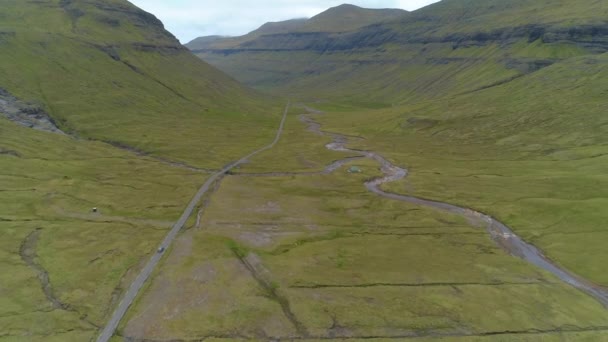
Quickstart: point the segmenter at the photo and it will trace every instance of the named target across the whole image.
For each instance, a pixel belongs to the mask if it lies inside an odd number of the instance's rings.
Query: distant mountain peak
[[[305,18],[297,18],[284,21],[274,22],[268,22],[246,35],[239,37],[229,37],[209,36],[197,38],[185,45],[192,50],[203,50],[213,48],[228,48],[233,47],[263,36],[308,32],[308,33],[315,32],[337,33],[353,31],[366,26],[399,19],[410,12],[400,9],[372,9],[364,8],[354,5],[345,3],[341,5],[331,8],[309,19]]]
[[[270,34],[283,33],[291,31],[305,25],[309,19],[307,18],[295,18],[284,21],[274,22],[268,22],[264,24],[256,30],[251,33],[257,34]]]
[[[363,8],[352,4],[345,3],[340,5],[339,5],[329,9],[361,9]]]
[[[403,9],[393,8],[384,8],[380,9],[370,8],[365,8],[357,6],[352,4],[345,3],[337,6],[332,7],[321,13],[315,16],[315,17],[327,15],[340,15],[356,13],[378,14],[387,15],[393,14],[394,15],[402,15],[409,12]]]
[[[321,29],[311,31],[320,31],[341,32],[354,30],[366,26],[377,23],[385,22],[399,18],[407,14],[407,11],[400,9],[372,9],[364,8],[349,4],[342,4],[331,8],[311,18],[308,22],[308,27],[319,28]]]

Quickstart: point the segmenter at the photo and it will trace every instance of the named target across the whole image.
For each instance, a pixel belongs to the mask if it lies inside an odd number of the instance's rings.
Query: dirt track
[[[109,321],[97,339],[98,342],[106,342],[111,339],[120,322],[146,282],[162,258],[165,251],[169,249],[180,231],[202,198],[210,189],[213,184],[231,170],[236,167],[248,161],[248,159],[262,152],[270,149],[276,145],[282,134],[290,104],[287,105],[285,109],[276,135],[272,143],[251,153],[235,162],[231,163],[219,171],[211,175],[199,190],[176,223],[159,246],[159,252],[153,254],[146,265],[128,289]]]

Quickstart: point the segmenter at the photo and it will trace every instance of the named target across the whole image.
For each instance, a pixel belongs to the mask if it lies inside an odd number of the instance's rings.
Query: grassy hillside
[[[577,0],[573,1],[559,0],[541,0],[532,2],[523,0],[502,1],[496,0],[444,0],[413,12],[412,16],[399,22],[394,22],[392,26],[398,30],[404,32],[416,27],[422,31],[426,31],[428,36],[438,37],[455,33],[474,32],[489,32],[499,29],[506,29],[523,26],[540,27],[564,27],[602,25],[606,24],[605,18],[608,13],[608,9],[603,1],[591,0]],[[438,29],[432,26],[429,19],[439,22],[443,25]]]
[[[538,70],[561,60],[575,56],[608,51],[608,23],[605,18],[607,9],[603,1],[581,1],[576,4],[558,0],[546,0],[541,2],[519,1],[467,1],[451,0],[438,3],[416,11],[390,22],[365,27],[353,32],[341,34],[300,34],[296,32],[257,38],[249,41],[210,47],[197,53],[200,57],[249,85],[272,92],[294,93],[313,98],[336,98],[368,107],[385,106],[464,93],[495,85]]]
[[[4,2],[1,8],[0,86],[19,98],[36,103],[44,108],[63,130],[84,138],[114,142],[158,155],[204,167],[218,167],[242,154],[238,146],[252,145],[271,135],[280,112],[274,105],[274,100],[265,99],[240,85],[234,80],[191,55],[162,25],[156,18],[125,1],[66,1],[52,0],[37,2],[11,1]]]
[[[362,183],[381,174],[377,162],[356,158],[329,174],[314,174],[332,161],[349,155],[326,151],[327,140],[311,133],[297,117],[306,111],[294,107],[287,122],[287,134],[274,149],[252,159],[251,163],[223,179],[202,217],[201,228],[185,232],[120,331],[122,337],[156,340],[195,340],[218,335],[218,340],[255,339],[353,340],[498,341],[589,341],[605,339],[606,309],[590,297],[525,262],[505,253],[482,229],[455,215],[433,211],[428,208],[381,198],[367,191]],[[430,134],[452,126],[448,123],[419,135],[404,124],[415,112],[409,107],[391,111],[331,112],[314,117],[324,123],[323,128],[355,135],[356,148],[375,149],[412,168],[409,180],[390,190],[482,207],[525,233],[527,226],[499,213],[507,205],[521,205],[511,197],[522,195],[522,189],[532,188],[538,196],[558,196],[549,190],[555,179],[536,184],[545,177],[553,177],[549,166],[541,170],[539,162],[511,159],[515,153],[494,156],[482,147],[489,141],[469,137],[465,142],[444,137],[435,142]],[[587,257],[596,280],[605,275],[600,270],[605,255],[595,248]],[[582,255],[588,245],[601,246],[602,236],[591,236],[579,245],[569,245]],[[566,183],[581,175],[574,172],[586,161],[555,172],[570,177],[559,180]],[[566,230],[573,220],[560,227],[547,225],[546,236]],[[524,217],[544,225],[549,217],[534,216],[530,208]],[[603,165],[595,165],[594,181],[605,180]],[[412,121],[420,129],[430,126],[431,116]],[[584,196],[603,196],[601,182],[596,193],[586,186]],[[502,177],[485,175],[492,167],[501,168]],[[470,96],[461,100],[463,121]],[[561,247],[543,245],[554,257]],[[349,166],[358,166],[362,173],[347,173]],[[547,95],[531,87],[529,96]],[[508,163],[518,163],[521,173],[513,174],[514,166]],[[497,206],[482,206],[481,197]],[[491,156],[494,162],[473,159]],[[429,108],[438,119],[442,113]],[[570,268],[583,274],[583,267]],[[487,95],[488,104],[497,99]],[[566,111],[559,116],[567,121]],[[522,203],[520,209],[531,207]]]
[[[32,130],[0,117],[0,231],[2,238],[0,253],[0,292],[0,341],[86,341],[93,338],[116,304],[123,290],[137,274],[138,270],[179,215],[207,175],[182,168],[171,167],[154,159],[137,156],[130,152],[117,149],[102,143],[77,141],[66,136]],[[98,213],[91,212],[93,207],[98,207]]]
[[[358,148],[370,148],[380,151],[401,165],[409,167],[412,174],[403,183],[391,185],[390,190],[426,198],[443,200],[484,211],[502,220],[529,241],[540,247],[548,256],[567,268],[603,286],[608,286],[608,280],[602,267],[608,257],[602,243],[607,233],[604,222],[608,220],[607,212],[602,209],[606,204],[608,184],[606,162],[608,154],[608,122],[605,115],[607,89],[605,82],[608,72],[608,55],[570,59],[504,85],[457,97],[377,111],[332,113],[323,119],[330,129],[366,137],[353,145]]]
[[[606,10],[602,1],[543,1],[446,0],[392,21],[338,34],[345,26],[332,16],[315,30],[297,32],[299,23],[270,25],[243,40],[208,39],[226,46],[202,53],[250,85],[310,100],[309,105],[327,113],[313,116],[325,130],[348,134],[350,147],[378,152],[410,172],[407,178],[384,186],[387,191],[449,202],[485,212],[508,224],[518,235],[542,249],[554,262],[599,285],[608,288],[606,240],[608,216],[608,155]],[[0,89],[0,102],[11,94],[32,105],[25,109],[39,115],[42,107],[67,135],[37,131],[9,121],[0,113],[0,307],[0,341],[86,341],[94,338],[135,276],[210,172],[204,168],[216,168],[272,140],[281,112],[277,98],[263,97],[193,56],[152,16],[121,0],[54,0],[29,2],[6,0],[0,8]],[[374,159],[352,158],[330,172],[320,172],[336,160],[354,155],[326,149],[329,137],[312,134],[300,116],[306,109],[295,104],[288,114],[285,131],[277,145],[219,179],[197,208],[124,320],[114,340],[347,340],[544,341],[604,341],[608,336],[608,311],[598,301],[550,274],[505,252],[484,230],[459,216],[369,193],[363,183],[384,173]],[[368,12],[342,5],[346,18]]]
[[[257,29],[250,33],[255,36],[275,34],[289,32],[298,30],[303,27],[308,23],[309,19],[304,18],[300,19],[293,19],[284,21],[276,22],[270,22],[266,23]]]
[[[86,341],[94,339],[100,326],[104,325],[126,289],[208,175],[203,168],[217,168],[270,141],[276,129],[280,112],[278,100],[256,94],[194,56],[177,42],[155,17],[122,0],[71,1],[67,0],[29,1],[6,0],[0,7],[0,111],[21,110],[20,115],[40,116],[49,124],[54,121],[66,134],[41,132],[10,121],[0,112],[0,233],[2,237],[0,252],[0,341]],[[13,100],[23,107],[14,109]]]

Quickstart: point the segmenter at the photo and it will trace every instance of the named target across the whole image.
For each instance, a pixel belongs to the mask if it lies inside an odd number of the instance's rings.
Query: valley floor
[[[287,109],[274,143],[216,172],[94,141],[80,140],[67,135],[36,131],[0,118],[0,155],[3,167],[0,179],[0,226],[3,236],[0,260],[5,276],[0,278],[0,341],[94,341],[118,307],[127,313],[113,317],[121,324],[111,341],[289,340],[316,341],[326,340],[559,341],[595,341],[608,338],[608,322],[601,223],[606,213],[600,209],[605,198],[602,146],[560,151],[560,159],[493,150],[478,144],[449,145],[423,130],[412,133],[409,126],[432,124],[428,119],[411,120],[397,110],[355,111],[320,103],[326,114],[298,104]],[[156,266],[145,270],[147,283],[134,281],[152,256]],[[158,246],[173,225],[175,239]],[[174,222],[188,202],[192,202],[177,226]],[[144,285],[142,290],[131,288],[133,282]]]
[[[394,166],[389,163],[356,150],[339,152],[324,148],[341,135],[318,136],[319,126],[304,115],[305,108],[294,108],[287,119],[285,136],[274,149],[251,159],[249,163],[218,181],[215,191],[207,200],[199,222],[192,224],[178,239],[152,281],[121,327],[118,340],[140,341],[193,340],[321,340],[334,339],[389,340],[402,339],[431,340],[528,341],[595,340],[608,337],[608,312],[601,302],[604,289],[598,286],[599,300],[571,286],[552,273],[511,256],[495,241],[505,241],[508,237],[492,239],[471,213],[435,211],[422,203],[409,203],[381,197],[368,191],[363,184],[386,174],[394,181]],[[349,138],[357,146],[369,144],[365,137],[354,134]],[[332,121],[330,113],[324,121]]]
[[[183,229],[166,251],[111,341],[290,340],[315,341],[327,340],[512,341],[595,341],[608,338],[608,311],[606,307],[601,259],[592,259],[576,244],[580,239],[588,250],[601,230],[565,240],[564,224],[589,217],[574,227],[594,227],[593,218],[604,213],[562,216],[554,225],[555,213],[539,211],[542,201],[510,198],[532,192],[555,207],[560,194],[551,179],[531,185],[549,172],[535,167],[545,162],[558,165],[565,184],[571,184],[575,173],[569,167],[596,171],[598,158],[549,162],[530,160],[509,161],[510,154],[494,161],[471,159],[464,163],[445,157],[445,148],[463,158],[465,149],[425,141],[424,135],[391,134],[382,130],[382,124],[399,120],[394,112],[337,111],[331,109],[324,115],[299,105],[285,112],[284,132],[276,144],[213,179],[210,172],[97,142],[78,140],[65,135],[40,132],[0,119],[2,170],[0,178],[0,205],[0,228],[3,234],[0,262],[6,276],[0,279],[0,341],[82,341],[95,340],[150,256],[157,256],[159,243],[205,179],[210,190],[191,204]],[[509,224],[515,233],[538,247],[550,257],[550,267],[538,267],[510,254],[521,255],[507,243],[517,237],[485,227],[483,214],[463,208],[476,208]],[[411,196],[433,199],[460,206],[424,201]],[[588,203],[570,199],[582,211]],[[575,278],[566,278],[554,269],[562,269]],[[567,283],[578,283],[583,292]],[[566,251],[578,251],[575,258]],[[504,167],[517,162],[518,168]]]
[[[219,69],[196,58],[153,15],[124,0],[2,0],[0,12],[0,342],[391,341],[506,342],[608,341],[608,139],[608,8],[605,1],[519,0],[442,1],[423,9],[382,22],[370,11],[342,5],[337,12],[288,32],[216,40],[198,53]],[[287,96],[303,102],[284,107]]]

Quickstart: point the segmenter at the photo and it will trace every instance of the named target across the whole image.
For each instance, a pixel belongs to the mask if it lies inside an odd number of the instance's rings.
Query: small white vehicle
[[[165,247],[161,247],[159,248],[158,248],[157,252],[159,253],[163,253],[165,251]]]

